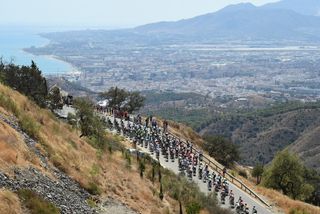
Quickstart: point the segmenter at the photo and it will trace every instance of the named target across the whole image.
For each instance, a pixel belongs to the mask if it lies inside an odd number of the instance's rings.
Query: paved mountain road
[[[266,207],[264,205],[257,201],[242,190],[237,187],[230,182],[229,183],[230,190],[234,191],[235,198],[236,202],[241,195],[241,197],[249,206],[251,212],[253,206],[255,206],[258,212],[258,214],[271,214],[272,212]],[[164,167],[172,171],[177,174],[179,174],[179,170],[177,162],[177,160],[174,162],[171,162],[170,158],[169,160],[170,161],[166,162],[164,157],[160,154],[160,164]],[[199,187],[202,192],[209,194],[210,192],[207,187],[207,183],[205,183],[201,180],[198,179],[198,175],[194,177],[193,177],[192,181],[194,181]],[[138,146],[139,150],[143,151],[143,152],[148,154],[151,155],[148,149],[144,148],[145,147]],[[220,205],[225,208],[229,208],[228,197],[226,199],[226,205]],[[155,160],[156,159],[155,154],[152,156]],[[211,192],[215,192],[213,188]],[[211,173],[214,170],[210,169]],[[218,198],[219,200],[220,198],[220,193]]]
[[[239,199],[240,195],[246,204],[247,203],[250,209],[250,214],[251,214],[252,208],[254,206],[255,206],[258,212],[258,214],[268,214],[275,213],[271,211],[269,207],[267,207],[259,201],[251,196],[243,190],[236,186],[230,182],[229,183],[229,189],[233,191],[235,198],[235,202]],[[174,173],[179,174],[178,161],[176,160],[172,163],[170,159],[167,163],[165,159],[161,154],[159,159],[160,163],[163,167],[173,171]],[[207,183],[205,183],[201,180],[198,179],[198,175],[192,179],[199,187],[201,191],[208,194],[209,192],[207,187]],[[138,145],[138,147],[137,148],[145,153],[149,154],[152,158],[156,159],[155,153],[154,156],[153,154],[152,156],[148,148],[142,147]],[[229,208],[229,197],[226,197],[226,204],[221,206],[225,208]],[[109,116],[105,117],[108,118],[113,122],[114,118]],[[209,167],[210,172],[214,171],[216,171]],[[213,187],[211,192],[215,192]],[[218,198],[219,200],[220,198],[220,193]],[[120,125],[120,120],[118,120],[118,121]]]

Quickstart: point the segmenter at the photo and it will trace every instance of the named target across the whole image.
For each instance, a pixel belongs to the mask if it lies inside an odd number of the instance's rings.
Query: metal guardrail
[[[243,190],[251,196],[253,196],[266,206],[269,207],[271,206],[257,194],[247,186],[240,180],[229,173],[227,171],[225,174],[225,178],[235,185],[236,186]],[[223,172],[223,168],[217,164],[213,162],[204,154],[203,155],[204,162],[213,169],[217,172],[222,174]],[[198,153],[200,153],[200,151],[194,148],[194,145],[191,149]],[[173,136],[179,139],[180,138],[174,135],[175,134],[170,133]],[[187,145],[187,142],[183,141],[181,142]]]
[[[225,178],[231,182],[233,184],[242,190],[243,190],[251,196],[252,196],[257,199],[263,204],[268,207],[270,207],[270,205],[257,194],[247,186],[240,180],[229,173],[227,171],[225,174]],[[209,166],[217,172],[222,174],[223,172],[223,168],[216,163],[212,162],[205,154],[203,154],[203,158],[205,162]],[[170,134],[176,138],[181,140],[181,142],[187,145],[187,142],[174,134],[169,132]],[[191,149],[198,153],[200,153],[200,151],[194,148],[194,145]],[[130,120],[132,123],[131,119]]]

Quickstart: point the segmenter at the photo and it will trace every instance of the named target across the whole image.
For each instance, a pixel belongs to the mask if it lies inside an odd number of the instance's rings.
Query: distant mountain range
[[[245,3],[228,6],[217,12],[199,16],[190,19],[186,19],[174,22],[162,22],[144,25],[133,29],[133,33],[143,35],[154,36],[158,38],[169,38],[178,37],[182,40],[195,41],[233,40],[287,40],[310,41],[320,41],[320,19],[319,15],[320,7],[320,0],[284,0],[279,2],[269,4],[259,7],[257,7],[249,3]]]
[[[320,16],[320,1],[318,0],[282,0],[282,1],[274,3],[270,3],[263,6],[262,7],[266,9],[284,9],[291,10],[304,15],[319,16]]]
[[[126,45],[130,44],[137,45],[148,45],[192,43],[211,43],[238,42],[242,44],[256,42],[261,45],[261,41],[266,42],[274,42],[287,45],[289,44],[312,43],[320,43],[320,0],[283,0],[275,3],[272,3],[257,7],[249,3],[243,3],[234,5],[230,5],[216,12],[174,22],[161,22],[149,24],[130,29],[114,30],[95,30],[79,31],[56,33],[51,33],[42,35],[55,42],[64,43],[69,41],[74,42],[89,42],[93,37],[96,42],[104,44],[109,44]]]

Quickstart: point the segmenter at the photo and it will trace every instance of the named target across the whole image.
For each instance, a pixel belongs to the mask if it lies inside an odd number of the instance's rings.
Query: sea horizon
[[[25,48],[34,47],[41,47],[46,45],[50,43],[50,40],[44,38],[39,34],[43,33],[55,31],[53,28],[46,28],[44,27],[40,28],[9,26],[5,26],[0,29],[0,57],[4,62],[8,63],[12,62],[19,65],[31,65],[32,59],[37,65],[44,75],[60,75],[67,74],[75,72],[79,72],[79,70],[69,63],[62,60],[55,56],[41,55],[34,55],[24,50]]]

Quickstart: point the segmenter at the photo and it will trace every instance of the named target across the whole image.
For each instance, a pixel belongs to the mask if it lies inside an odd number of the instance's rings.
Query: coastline
[[[56,55],[41,55],[35,54],[27,50],[29,48],[22,48],[21,50],[23,53],[37,57],[42,57],[52,61],[57,61],[65,64],[69,66],[67,67],[70,67],[70,70],[66,72],[55,72],[57,73],[50,72],[46,74],[47,73],[42,73],[46,76],[58,76],[63,75],[80,76],[82,73],[82,71],[78,68],[69,62],[68,62],[64,60],[60,57]],[[41,46],[42,47],[48,46],[46,45],[48,44]],[[38,48],[40,47],[35,47]]]
[[[50,44],[51,40],[47,38],[43,35],[40,33],[33,34],[38,37],[44,41],[40,44],[36,45],[32,44],[31,43],[29,47],[24,47],[19,50],[24,54],[31,55],[29,56],[39,57],[52,62],[57,62],[66,65],[67,71],[65,71],[59,72],[58,70],[54,72],[44,72],[45,69],[41,69],[44,76],[60,76],[65,75],[73,77],[76,77],[81,75],[81,69],[77,67],[71,63],[64,60],[60,57],[56,55],[48,55],[36,54],[29,50],[31,46],[32,47],[36,48],[34,49],[40,48],[44,48]],[[35,62],[38,64],[36,60],[35,58]]]
[[[69,65],[72,70],[68,72],[67,73],[67,74],[76,75],[81,75],[82,73],[82,71],[71,63],[63,60],[64,59],[60,59],[62,58],[56,55],[38,55],[41,56],[48,58],[48,59],[62,62],[68,65]]]
[[[54,55],[37,55],[33,53],[28,51],[24,48],[20,50],[26,54],[31,55],[37,57],[42,57],[47,59],[48,60],[60,62],[65,64],[69,66],[67,67],[70,67],[70,70],[65,72],[47,72],[49,73],[44,72],[42,73],[46,76],[58,76],[65,75],[78,76],[82,74],[82,71],[78,68],[69,62],[65,61],[58,56]],[[35,62],[37,63],[36,60]]]

